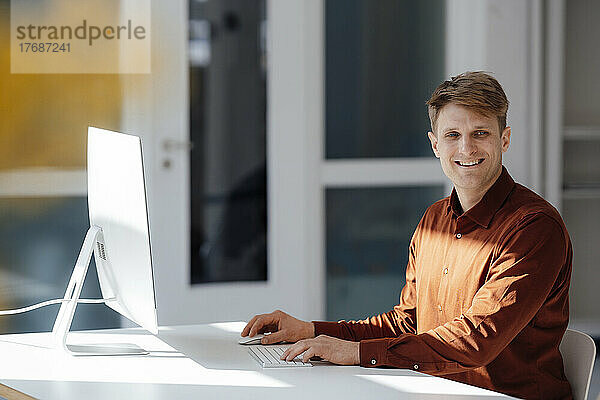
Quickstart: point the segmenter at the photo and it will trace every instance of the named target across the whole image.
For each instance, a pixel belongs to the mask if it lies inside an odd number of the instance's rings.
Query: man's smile
[[[484,158],[482,158],[478,159],[469,161],[454,161],[455,163],[461,167],[469,168],[477,166],[481,164],[484,160]]]

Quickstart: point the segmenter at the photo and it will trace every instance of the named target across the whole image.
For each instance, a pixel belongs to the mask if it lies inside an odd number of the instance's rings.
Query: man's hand
[[[308,362],[311,358],[316,356],[336,364],[345,365],[356,365],[360,364],[360,342],[347,341],[340,339],[324,335],[320,335],[313,339],[308,339],[299,341],[286,350],[281,357],[282,360],[290,361],[300,354],[304,352],[303,357],[303,362]]]
[[[266,333],[271,332],[271,334],[264,337],[261,341],[262,344],[270,344],[277,343],[282,341],[295,342],[299,340],[315,337],[313,322],[308,322],[297,319],[279,310],[277,310],[271,313],[254,316],[248,323],[241,333],[241,337],[250,336],[254,336],[260,333]]]

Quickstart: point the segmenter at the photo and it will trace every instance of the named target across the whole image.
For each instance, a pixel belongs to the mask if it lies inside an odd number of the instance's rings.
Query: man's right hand
[[[284,341],[291,342],[296,342],[303,339],[315,338],[314,323],[308,322],[297,319],[282,311],[276,309],[273,313],[257,315],[250,320],[241,333],[242,337],[248,336],[252,337],[260,333],[272,333],[265,336],[261,341],[262,344],[271,344]]]

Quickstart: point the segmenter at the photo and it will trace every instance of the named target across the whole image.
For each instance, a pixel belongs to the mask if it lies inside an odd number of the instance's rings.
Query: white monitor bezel
[[[104,299],[115,298],[105,304],[153,334],[158,333],[154,279],[149,226],[141,140],[136,136],[94,127],[88,127],[88,201],[90,225],[99,227],[102,231],[105,259],[102,258],[98,247],[101,242],[96,241],[94,255],[101,289]]]

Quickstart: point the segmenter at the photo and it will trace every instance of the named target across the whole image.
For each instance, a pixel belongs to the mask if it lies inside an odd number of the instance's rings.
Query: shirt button
[[[412,367],[416,370],[420,369],[419,368],[418,364],[416,364]]]
[[[457,233],[456,236],[457,239],[461,239],[462,238],[462,234],[461,233]]]
[[[438,310],[441,311],[442,311],[442,306],[440,305],[438,305]]]
[[[444,274],[448,274],[448,268],[445,268],[443,272]]]
[[[376,364],[376,359],[371,359],[371,364],[374,365]]]

